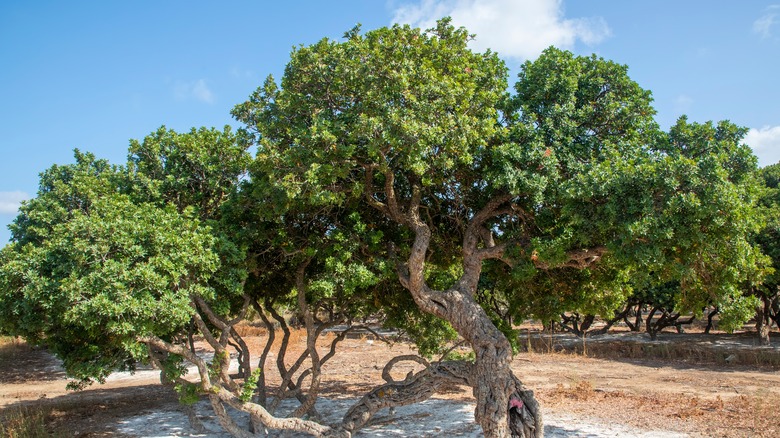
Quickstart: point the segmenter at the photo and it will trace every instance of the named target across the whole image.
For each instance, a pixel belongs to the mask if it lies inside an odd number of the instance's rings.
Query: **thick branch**
[[[436,364],[406,378],[402,381],[391,381],[376,388],[367,394],[349,410],[342,421],[341,428],[352,434],[364,426],[379,409],[407,405],[420,402],[429,398],[445,384],[472,385],[471,374],[473,365],[466,362],[456,362],[452,361]],[[394,364],[402,360],[418,360],[403,356],[401,359],[390,361]],[[386,367],[383,373],[389,375],[389,371]]]
[[[389,209],[387,205],[377,200],[374,196],[373,182],[375,166],[370,166],[365,166],[365,198],[369,205],[389,217],[392,217]]]
[[[203,392],[208,393],[212,399],[212,405],[219,414],[221,407],[216,401],[214,397],[236,409],[248,413],[257,418],[268,428],[283,430],[292,430],[318,436],[335,436],[330,427],[321,425],[312,421],[308,421],[297,418],[276,418],[263,407],[255,403],[243,402],[233,393],[220,385],[212,383],[209,376],[209,370],[206,361],[194,354],[187,348],[169,343],[155,336],[139,337],[139,342],[143,342],[158,349],[183,356],[197,367],[200,375],[200,385]],[[234,432],[233,425],[228,422],[226,426]],[[240,432],[238,436],[244,436]]]
[[[511,195],[504,195],[492,199],[470,219],[463,238],[463,264],[464,272],[459,281],[457,288],[473,296],[476,291],[478,281],[481,273],[483,261],[489,258],[501,258],[505,251],[505,245],[495,245],[491,232],[484,227],[485,222],[496,215],[499,207],[512,199]],[[480,249],[479,244],[481,240],[484,246]]]

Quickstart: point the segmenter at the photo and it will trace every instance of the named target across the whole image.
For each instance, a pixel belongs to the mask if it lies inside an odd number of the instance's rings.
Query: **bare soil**
[[[516,356],[513,367],[519,378],[536,392],[549,418],[565,418],[573,432],[555,436],[604,436],[577,433],[577,422],[613,424],[636,431],[661,431],[656,436],[670,436],[674,432],[693,437],[774,437],[780,435],[780,411],[776,408],[780,393],[780,367],[769,365],[745,365],[733,360],[721,362],[711,358],[735,356],[754,349],[749,338],[730,338],[722,334],[710,335],[718,350],[710,356],[699,354],[689,358],[692,335],[667,334],[662,340],[686,348],[665,348],[667,357],[636,357],[646,340],[628,333],[620,345],[632,354],[625,358],[614,352],[607,358],[591,357],[600,350],[585,348],[585,354],[568,352],[563,344],[582,342],[574,338],[558,338],[548,345],[546,351],[538,346]],[[76,392],[65,390],[67,380],[57,360],[45,351],[16,340],[0,341],[0,419],[21,408],[44,410],[48,427],[66,436],[93,437],[141,436],[118,433],[117,425],[121,420],[156,411],[178,409],[176,397],[170,389],[161,386],[155,371],[116,375],[105,383]],[[380,382],[383,365],[392,357],[413,352],[412,346],[402,343],[391,345],[369,338],[346,339],[334,358],[325,366],[323,398],[356,398]],[[468,402],[473,400],[468,389],[454,387],[437,396],[441,399]],[[264,340],[262,333],[248,333],[248,338],[257,349]],[[762,357],[780,356],[780,348],[760,349]],[[279,378],[274,374],[271,356],[267,369],[267,377],[272,385]],[[415,366],[396,368],[397,375],[403,376]],[[293,343],[295,351],[302,348],[304,339],[300,337]]]

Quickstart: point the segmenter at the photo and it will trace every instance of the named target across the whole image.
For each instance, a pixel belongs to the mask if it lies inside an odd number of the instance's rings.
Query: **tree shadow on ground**
[[[51,381],[65,378],[65,374],[60,361],[44,348],[31,346],[21,341],[19,342],[8,342],[0,345],[0,384],[17,384],[32,380],[45,381]]]

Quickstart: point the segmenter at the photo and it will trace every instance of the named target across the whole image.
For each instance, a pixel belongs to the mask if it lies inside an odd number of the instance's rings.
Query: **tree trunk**
[[[657,339],[657,335],[658,331],[656,326],[653,322],[653,318],[658,309],[655,306],[650,312],[647,317],[645,325],[646,327],[646,331],[650,336],[651,340],[655,341]]]
[[[416,236],[408,264],[409,273],[400,275],[401,282],[411,293],[415,301],[421,309],[447,320],[453,327],[470,345],[475,353],[475,360],[472,377],[473,391],[476,401],[475,419],[481,426],[487,438],[500,438],[513,436],[541,438],[543,434],[542,418],[539,405],[531,391],[525,389],[521,383],[514,375],[510,367],[512,351],[509,341],[496,327],[474,297],[481,268],[482,259],[467,253],[464,257],[464,273],[454,287],[445,291],[431,290],[424,281],[424,260],[430,237],[428,226],[417,222]],[[514,426],[510,428],[510,421]]]
[[[634,325],[631,327],[631,331],[635,331],[637,332],[641,331],[642,321],[643,311],[642,313],[643,308],[643,304],[639,303],[636,308]]]
[[[771,320],[769,316],[770,309],[768,300],[763,296],[761,298],[761,303],[756,308],[756,327],[760,345],[765,346],[771,345],[769,336],[771,325]]]
[[[705,328],[704,332],[705,334],[709,334],[714,325],[714,318],[719,312],[719,311],[718,307],[714,307],[714,309],[708,313],[707,321],[707,325]]]
[[[470,379],[477,404],[475,412],[475,419],[481,426],[486,437],[508,437],[512,436],[541,438],[543,434],[543,425],[540,407],[532,392],[524,387],[511,370],[512,349],[508,340],[495,326],[480,305],[474,300],[470,294],[454,290],[450,290],[441,293],[445,300],[438,300],[436,306],[447,310],[447,319],[464,339],[470,344],[475,353],[475,361]]]
[[[484,259],[502,259],[506,247],[495,244],[491,231],[484,227],[485,222],[499,214],[499,208],[513,198],[509,195],[500,196],[490,201],[469,219],[463,238],[462,257],[463,273],[453,286],[443,291],[432,290],[427,284],[425,278],[426,256],[431,242],[431,229],[421,217],[422,184],[414,178],[409,179],[411,194],[406,208],[401,207],[395,191],[395,176],[389,169],[385,174],[384,188],[385,202],[381,202],[373,197],[373,189],[365,192],[369,204],[385,214],[392,220],[409,228],[415,236],[405,266],[400,266],[398,272],[399,281],[409,291],[418,307],[423,311],[448,321],[472,348],[476,355],[471,381],[477,404],[475,418],[488,438],[521,437],[543,437],[543,429],[540,408],[531,391],[526,390],[512,372],[510,366],[512,352],[510,343],[492,322],[475,297]],[[372,175],[369,171],[366,176],[369,187],[372,183]]]

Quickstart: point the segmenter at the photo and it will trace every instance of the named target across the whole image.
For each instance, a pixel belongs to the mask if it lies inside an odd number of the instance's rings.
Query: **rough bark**
[[[478,376],[475,364],[462,361],[448,361],[435,363],[430,365],[423,359],[416,356],[399,356],[390,361],[382,372],[386,383],[377,387],[367,394],[347,412],[340,426],[341,429],[350,433],[354,433],[366,424],[379,409],[401,406],[420,402],[428,398],[446,384],[466,385],[474,387],[479,384],[474,379]],[[531,411],[539,412],[539,407],[530,391],[522,391],[511,395],[509,410],[508,428],[512,436],[535,437],[535,424]],[[390,370],[397,362],[411,360],[426,366],[421,372],[408,374],[405,379],[399,381],[390,377]],[[520,382],[515,379],[514,386],[521,387]]]
[[[350,433],[354,433],[368,423],[375,413],[381,409],[407,405],[420,402],[429,398],[438,391],[443,384],[452,383],[469,386],[472,364],[464,362],[443,362],[432,365],[427,364],[424,360],[416,356],[400,356],[390,361],[385,367],[383,374],[386,383],[375,388],[364,396],[345,414],[340,427]],[[424,364],[426,368],[415,374],[410,372],[404,380],[398,381],[391,378],[389,371],[394,364],[406,360],[410,360]]]
[[[411,195],[405,212],[399,205],[393,184],[394,176],[388,171],[385,176],[385,204],[377,200],[368,192],[369,203],[392,219],[409,228],[415,235],[407,262],[399,272],[399,280],[410,293],[420,309],[446,320],[471,345],[476,357],[469,378],[477,404],[474,417],[481,426],[486,437],[532,436],[543,437],[541,410],[531,391],[526,390],[512,372],[510,366],[512,352],[510,343],[492,322],[484,310],[474,299],[484,259],[502,259],[506,248],[495,244],[489,231],[484,227],[484,223],[501,212],[501,206],[511,200],[511,196],[501,196],[489,202],[469,220],[463,239],[463,273],[453,287],[443,291],[433,290],[426,283],[424,273],[427,253],[431,238],[431,229],[420,217],[421,186],[413,181]],[[595,259],[593,254],[584,256],[578,252],[576,264]]]
[[[306,374],[310,374],[310,382],[308,392],[301,401],[301,405],[293,412],[292,416],[296,417],[300,417],[312,410],[318,396],[321,377],[321,368],[320,357],[316,347],[316,342],[319,333],[317,331],[314,324],[314,319],[306,298],[306,284],[304,280],[305,270],[310,261],[306,261],[299,268],[296,274],[296,283],[298,307],[303,317],[307,335],[306,340],[306,347],[311,364],[308,373],[303,373],[300,377],[296,385],[299,392]]]

